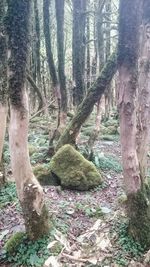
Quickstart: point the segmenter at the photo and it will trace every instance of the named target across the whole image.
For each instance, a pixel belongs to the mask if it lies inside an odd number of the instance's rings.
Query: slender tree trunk
[[[99,77],[96,82],[92,85],[83,101],[79,106],[75,115],[61,136],[56,147],[56,150],[60,148],[62,145],[66,144],[70,144],[75,145],[77,136],[78,136],[81,127],[92,111],[95,103],[100,99],[106,88],[109,85],[112,78],[116,71],[117,66],[116,61],[116,56],[117,55],[113,54],[108,61],[101,72]]]
[[[64,129],[65,125],[66,125],[67,113],[67,93],[66,86],[65,67],[64,46],[64,0],[55,0],[56,15],[57,27],[57,45],[58,63],[58,67],[59,81],[60,87],[61,101],[60,124],[60,128]]]
[[[2,0],[0,3],[0,187],[5,181],[5,175],[2,162],[2,157],[3,147],[5,135],[6,128],[7,110],[7,97],[8,93],[7,88],[7,42],[5,30],[4,25],[4,21],[6,4],[5,0]]]
[[[60,98],[59,94],[59,84],[55,67],[55,65],[52,50],[51,40],[50,23],[50,14],[49,10],[50,6],[50,0],[43,0],[43,20],[44,28],[45,44],[46,48],[47,60],[49,68],[49,71],[53,86],[54,91],[54,95],[58,97],[56,98]]]
[[[90,87],[90,82],[91,84],[90,79],[91,81],[90,76],[91,72],[90,63],[90,41],[89,43],[90,37],[90,19],[88,15],[87,20],[87,43],[88,41],[87,48],[87,89],[91,88]]]
[[[104,35],[103,18],[103,9],[104,5],[101,0],[99,0],[98,4],[98,8],[96,20],[97,37],[98,54],[99,58],[99,72],[101,71],[104,65],[105,60],[104,57]]]
[[[34,0],[34,9],[35,23],[35,27],[36,41],[36,45],[35,43],[36,49],[36,62],[37,78],[38,86],[41,86],[41,67],[40,52],[41,43],[40,40],[40,24],[39,13],[37,0]]]
[[[150,243],[150,189],[143,176],[141,169],[143,169],[145,162],[145,157],[147,150],[145,147],[145,142],[147,143],[147,136],[148,132],[145,127],[143,132],[139,127],[142,138],[139,138],[139,143],[137,143],[136,135],[137,133],[136,125],[137,121],[136,114],[136,108],[137,104],[136,100],[137,88],[137,78],[138,80],[137,72],[139,45],[139,25],[143,8],[143,2],[146,4],[145,7],[143,26],[143,33],[144,39],[142,36],[142,46],[140,62],[140,75],[139,80],[140,92],[142,99],[139,100],[140,108],[144,111],[142,121],[139,115],[139,118],[143,125],[150,122],[147,116],[149,113],[149,93],[146,87],[149,82],[149,49],[145,48],[149,45],[148,35],[144,33],[147,23],[149,15],[148,11],[150,10],[150,4],[148,0],[140,1],[142,0],[120,0],[120,9],[119,32],[118,62],[119,68],[120,89],[119,94],[120,127],[121,141],[122,149],[123,171],[125,187],[128,199],[127,204],[127,211],[129,218],[129,230],[133,237],[137,240],[144,246],[149,247]],[[141,145],[144,146],[144,154],[142,154]],[[143,105],[143,97],[145,97],[145,93],[146,91],[146,99]],[[139,144],[138,151],[137,151],[137,145]],[[148,69],[143,66],[148,66]],[[144,135],[146,139],[143,139]],[[140,143],[142,139],[143,143]],[[144,161],[142,160],[144,155]]]
[[[106,39],[106,62],[109,57],[111,52],[110,49],[111,51],[111,40],[110,36],[111,20],[111,0],[107,0],[106,3],[106,8],[105,8],[107,16],[106,31],[106,35],[105,33]],[[111,99],[112,95],[111,84],[107,89],[105,93],[105,118],[108,119],[110,114],[110,108],[111,110],[110,104],[111,106]]]
[[[29,43],[28,45],[29,31],[29,24],[31,1],[27,0],[19,1],[21,0],[10,0],[8,3],[8,14],[7,27],[9,39],[9,86],[10,108],[10,124],[9,135],[11,158],[12,171],[15,178],[18,195],[21,205],[27,233],[30,239],[37,239],[43,235],[48,233],[49,229],[48,217],[48,213],[45,206],[44,193],[42,188],[34,176],[32,170],[29,159],[28,142],[28,102],[26,90],[26,71],[28,55],[28,51]]]
[[[74,104],[78,106],[82,101],[84,97],[84,81],[83,72],[85,65],[85,47],[84,40],[83,40],[85,36],[85,14],[84,14],[86,6],[86,1],[82,2],[82,0],[73,0],[73,28],[72,47],[73,69],[73,79],[75,84],[74,93]]]

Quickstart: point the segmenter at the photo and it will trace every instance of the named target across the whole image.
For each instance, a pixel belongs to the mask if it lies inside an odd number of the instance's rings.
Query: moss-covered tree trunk
[[[4,171],[2,161],[2,155],[4,140],[6,128],[7,110],[7,93],[8,95],[7,88],[7,42],[5,29],[4,24],[4,20],[6,8],[6,4],[5,0],[1,0],[0,5],[0,186],[4,183],[5,179]]]
[[[45,206],[44,193],[42,188],[34,176],[32,170],[29,159],[28,142],[28,101],[26,89],[26,69],[28,56],[29,40],[29,24],[31,1],[29,0],[10,0],[8,3],[8,9],[7,26],[9,41],[9,86],[10,108],[10,125],[9,134],[12,171],[16,182],[17,192],[21,205],[27,233],[30,239],[36,239],[49,232],[49,228],[48,213]]]
[[[67,112],[67,92],[66,85],[65,68],[65,64],[64,45],[64,0],[55,0],[56,15],[57,27],[57,45],[58,63],[58,70],[60,89],[61,100],[60,113],[60,131],[66,126]]]
[[[129,218],[129,231],[135,239],[139,241],[143,245],[149,247],[150,243],[150,193],[148,184],[146,184],[145,177],[142,172],[143,164],[145,165],[145,160],[143,163],[143,158],[147,153],[147,149],[145,146],[145,142],[147,143],[148,132],[144,127],[144,122],[149,123],[149,105],[150,105],[148,88],[149,80],[149,62],[148,49],[145,47],[149,47],[149,37],[145,32],[148,16],[145,20],[145,15],[150,9],[148,9],[150,4],[148,0],[140,1],[142,0],[120,0],[119,40],[118,54],[119,76],[120,83],[119,94],[120,127],[122,151],[123,167],[123,171],[125,187],[128,199],[127,204],[127,211]],[[136,138],[137,130],[136,126],[137,122],[136,114],[137,100],[136,96],[138,92],[138,77],[137,72],[139,49],[140,23],[143,7],[143,1],[146,5],[145,12],[143,19],[142,42],[140,63],[139,90],[140,107],[138,111],[140,119],[140,112],[141,108],[144,116],[141,121],[141,127],[143,123],[143,131],[140,131],[142,138]],[[138,139],[142,141],[137,152],[137,147],[140,142],[137,142]],[[143,104],[143,97],[146,97],[144,101],[146,101]],[[142,152],[143,149],[144,155]]]
[[[107,63],[102,70],[99,77],[89,90],[85,98],[81,104],[79,106],[75,115],[61,136],[56,147],[56,150],[65,144],[70,144],[75,145],[77,136],[78,136],[81,127],[92,111],[95,103],[100,99],[108,85],[109,85],[116,71],[117,65],[116,60],[116,56],[114,53],[110,58]]]

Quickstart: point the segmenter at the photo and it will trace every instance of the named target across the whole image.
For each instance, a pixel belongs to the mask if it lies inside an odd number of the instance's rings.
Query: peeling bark
[[[29,48],[28,40],[29,36],[29,24],[31,1],[29,0],[15,0],[17,1],[10,0],[8,4],[8,17],[7,26],[9,41],[9,86],[10,108],[10,125],[9,134],[10,148],[12,171],[16,182],[17,192],[21,205],[27,233],[30,239],[37,239],[45,234],[47,234],[49,230],[48,214],[45,207],[44,194],[43,190],[33,174],[30,163],[28,147],[28,123],[29,119],[28,106],[28,100],[26,90],[26,71]]]
[[[120,82],[119,99],[120,123],[120,128],[123,164],[123,172],[125,187],[127,195],[127,212],[129,219],[129,233],[145,247],[150,247],[150,188],[146,181],[145,173],[143,171],[146,166],[145,161],[147,153],[147,148],[149,137],[149,131],[147,127],[149,124],[149,111],[150,99],[148,90],[149,82],[149,48],[149,38],[146,32],[147,18],[149,17],[150,5],[148,0],[140,1],[142,0],[125,0],[120,0],[119,42],[118,53],[119,75]],[[140,63],[139,90],[139,96],[137,102],[138,84],[138,75],[137,71],[139,51],[139,32],[143,7],[144,2],[144,10],[143,21],[141,29],[142,35],[141,42]],[[137,130],[137,106],[139,100],[138,121],[138,133]],[[146,13],[148,16],[145,20]]]

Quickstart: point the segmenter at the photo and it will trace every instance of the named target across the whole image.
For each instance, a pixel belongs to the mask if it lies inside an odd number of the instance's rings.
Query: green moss
[[[29,144],[28,147],[29,151],[29,155],[31,156],[35,153],[38,152],[38,148],[31,144]]]
[[[50,167],[46,165],[48,164],[39,164],[33,168],[33,170],[34,174],[42,186],[43,185],[60,185],[60,182],[58,178],[51,173],[50,168]]]
[[[100,133],[103,135],[113,135],[119,132],[118,131],[118,129],[117,131],[118,127],[114,125],[111,125],[106,127],[103,125],[101,125],[100,129]]]
[[[112,135],[103,135],[99,137],[102,138],[100,139],[107,141],[114,141],[116,136]]]
[[[5,247],[6,251],[10,254],[11,254],[16,251],[16,250],[25,237],[25,233],[23,232],[19,232],[15,233],[12,237],[11,235],[10,239],[6,242]]]
[[[150,191],[149,187],[146,183],[136,194],[132,194],[128,195],[127,203],[128,211],[128,215],[130,220],[129,227],[129,231],[132,236],[145,248],[149,248],[150,244]]]
[[[57,255],[62,251],[63,247],[63,245],[61,243],[57,242],[50,248],[50,251],[53,255]]]
[[[101,174],[99,173],[93,163],[92,163],[87,160],[77,151],[70,145],[65,145],[57,151],[57,152],[52,159],[50,163],[50,167],[53,174],[54,173],[61,181],[61,183],[62,187],[79,190],[87,190],[101,184],[102,180]]]

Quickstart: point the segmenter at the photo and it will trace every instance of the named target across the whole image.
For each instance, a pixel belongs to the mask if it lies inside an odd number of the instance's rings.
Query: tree
[[[100,99],[108,85],[109,85],[116,71],[117,65],[116,60],[116,56],[114,53],[109,59],[108,61],[102,70],[99,77],[98,78],[94,84],[92,85],[83,101],[82,102],[79,106],[75,115],[71,121],[62,134],[60,138],[56,147],[56,150],[65,144],[70,144],[75,145],[76,143],[76,139],[79,133],[80,129],[82,125],[91,113],[93,109],[95,103]]]
[[[149,67],[149,60],[150,58],[148,50],[150,40],[149,39],[149,34],[150,20],[149,16],[150,8],[150,4],[148,0],[125,0],[120,0],[119,38],[118,53],[119,81],[120,79],[119,100],[120,126],[121,142],[122,149],[123,171],[124,180],[127,197],[127,211],[129,219],[129,231],[135,239],[139,241],[143,245],[149,247],[150,243],[150,223],[149,225],[150,217],[150,190],[146,180],[145,172],[142,171],[145,169],[145,162],[148,148],[147,146],[149,139],[149,131],[148,126],[150,122],[149,118],[150,106],[149,77],[150,70]],[[144,1],[144,10],[141,37],[141,44],[139,78],[137,74],[139,49],[139,32],[143,6]],[[136,96],[138,91],[138,77],[139,79],[139,96],[137,100]],[[138,126],[138,132],[137,129],[137,112],[139,121]],[[140,109],[136,109],[138,103]],[[137,137],[137,132],[139,136]]]
[[[4,176],[2,162],[2,156],[3,146],[6,128],[7,110],[7,93],[8,95],[7,88],[7,41],[6,34],[5,30],[4,23],[6,4],[5,0],[2,0],[0,3],[0,119],[1,123],[0,132],[0,186],[4,181]]]
[[[65,67],[64,46],[64,0],[55,0],[56,15],[57,27],[57,45],[58,63],[58,69],[59,81],[61,98],[60,115],[60,127],[64,128],[66,124],[67,114],[67,93],[66,86]]]
[[[15,178],[18,195],[22,209],[27,233],[30,239],[36,239],[49,232],[48,212],[45,206],[43,189],[42,188],[34,176],[32,170],[29,159],[28,142],[28,101],[26,89],[26,70],[29,51],[29,30],[30,26],[29,23],[31,4],[31,0],[15,0],[17,1],[9,0],[8,3],[7,28],[9,43],[9,87],[10,109],[10,125],[9,134],[12,171]]]
[[[57,76],[57,74],[54,61],[52,50],[51,40],[50,23],[50,14],[49,10],[50,6],[50,0],[43,0],[43,24],[44,30],[45,42],[46,50],[47,60],[49,68],[49,71],[52,82],[54,94],[59,99],[60,99],[59,92],[59,84]]]
[[[74,102],[77,106],[81,103],[83,99],[85,94],[84,85],[84,79],[85,59],[85,24],[86,14],[85,15],[86,7],[86,2],[88,1],[80,0],[73,0],[73,23],[72,44],[72,50],[73,70],[73,79],[75,84],[74,91]]]

